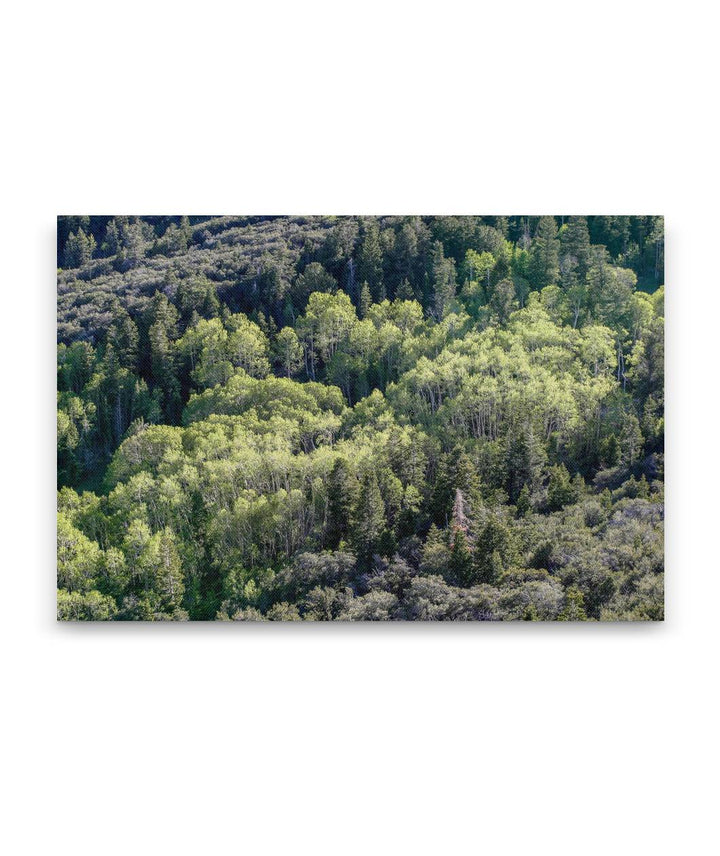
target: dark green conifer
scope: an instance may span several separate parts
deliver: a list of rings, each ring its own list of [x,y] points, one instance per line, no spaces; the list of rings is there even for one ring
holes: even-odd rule
[[[328,512],[326,536],[328,546],[332,549],[336,549],[342,540],[347,540],[352,526],[352,515],[357,501],[358,483],[347,462],[344,458],[338,458],[332,468],[328,482]]]
[[[363,475],[360,486],[358,499],[354,515],[354,538],[359,563],[367,567],[379,548],[380,539],[385,528],[386,519],[384,502],[380,491],[376,474],[374,469],[370,468]]]

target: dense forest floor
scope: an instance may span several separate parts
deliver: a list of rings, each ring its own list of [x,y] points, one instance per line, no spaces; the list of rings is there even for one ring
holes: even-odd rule
[[[660,217],[60,217],[58,223],[58,618],[70,620],[658,620],[663,618],[663,495],[664,392],[663,223]]]

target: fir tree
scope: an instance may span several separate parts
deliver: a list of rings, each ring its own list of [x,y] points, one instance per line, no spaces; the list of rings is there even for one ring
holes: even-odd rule
[[[379,230],[377,224],[372,222],[367,229],[359,250],[357,274],[360,281],[367,282],[372,295],[377,300],[383,277],[383,254],[379,236]]]
[[[453,531],[449,562],[449,568],[451,581],[457,581],[458,585],[465,586],[472,584],[473,576],[472,572],[473,568],[473,557],[468,542],[466,532],[461,528],[454,526]]]
[[[590,256],[590,238],[586,218],[579,216],[571,216],[562,230],[560,240],[561,266],[571,260],[573,260],[579,282],[584,283],[589,266]]]
[[[511,503],[515,503],[523,486],[527,485],[531,493],[538,486],[546,458],[546,454],[542,445],[536,437],[530,425],[526,423],[522,425],[516,425],[508,431],[505,461],[506,477],[505,484]]]
[[[120,307],[108,333],[108,342],[113,345],[122,366],[135,372],[137,366],[139,353],[139,334],[137,326],[128,313]]]
[[[65,247],[65,256],[64,260],[66,268],[75,268],[80,267],[88,263],[92,258],[95,248],[96,242],[92,234],[86,235],[81,226],[76,234],[72,233],[68,236]]]
[[[501,520],[496,514],[489,516],[483,527],[479,531],[476,542],[473,569],[474,581],[493,584],[497,581],[501,574],[517,560],[517,550],[514,534],[508,525]]]
[[[571,502],[576,503],[580,501],[584,496],[586,492],[586,485],[585,481],[580,473],[576,473],[571,482],[572,488],[572,494],[573,494]]]
[[[518,518],[526,516],[531,510],[530,492],[526,483],[524,484],[518,496],[516,503],[516,513]]]
[[[430,504],[430,510],[434,521],[441,526],[446,526],[451,518],[453,506],[457,496],[457,490],[461,491],[462,502],[469,514],[475,514],[480,504],[480,484],[476,466],[461,446],[456,446],[450,453],[442,457],[440,463],[433,488]]]
[[[531,249],[530,278],[533,285],[538,290],[552,284],[556,284],[559,278],[559,243],[557,239],[557,227],[553,216],[545,216],[540,218]]]
[[[370,290],[368,282],[366,280],[362,285],[360,292],[358,306],[358,315],[361,320],[365,318],[372,302]]]
[[[347,461],[338,457],[330,473],[328,484],[328,511],[326,535],[328,547],[336,549],[341,541],[347,538],[351,530],[353,513],[357,501],[358,487],[357,479],[351,471]]]
[[[551,512],[559,510],[575,501],[575,492],[571,483],[569,474],[564,464],[552,468],[550,472],[550,478],[548,486],[548,508]]]
[[[354,515],[354,539],[359,562],[367,568],[374,554],[378,551],[380,539],[385,527],[385,507],[374,469],[370,468],[364,474],[361,481],[358,499]]]
[[[400,300],[415,300],[415,295],[408,279],[404,278],[397,289],[395,297]]]
[[[433,250],[432,274],[433,300],[436,319],[441,320],[454,297],[456,293],[456,279],[455,264],[452,258],[445,258],[443,245],[440,241],[436,241]]]
[[[174,345],[168,338],[165,326],[161,321],[157,321],[151,327],[149,332],[151,375],[153,382],[163,392],[163,409],[168,420],[171,424],[175,422],[179,416],[180,400],[180,389],[176,371],[176,358]]]
[[[420,568],[422,574],[447,576],[450,558],[450,551],[448,545],[447,530],[441,530],[433,523],[429,530],[423,547]]]

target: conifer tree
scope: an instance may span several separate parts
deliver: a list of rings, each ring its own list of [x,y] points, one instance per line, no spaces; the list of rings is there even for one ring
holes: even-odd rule
[[[152,381],[163,392],[163,409],[168,420],[172,423],[176,421],[179,415],[180,399],[180,390],[176,372],[176,356],[174,344],[170,341],[163,323],[159,320],[152,325],[149,332],[151,375]]]
[[[456,581],[459,585],[464,586],[471,585],[473,580],[473,557],[468,543],[468,539],[465,531],[461,528],[454,526],[450,553],[449,566],[450,576],[452,581]]]
[[[121,248],[121,237],[116,218],[112,218],[108,223],[106,229],[105,238],[101,248],[106,255],[116,255]]]
[[[423,548],[420,566],[421,572],[425,574],[447,576],[450,558],[450,552],[448,544],[447,530],[442,530],[432,523],[428,532]]]
[[[399,300],[414,300],[415,296],[414,292],[407,277],[402,280],[397,290],[395,297]]]
[[[370,290],[368,282],[364,280],[360,291],[358,307],[358,315],[361,320],[365,318],[372,302]]]
[[[359,281],[367,283],[373,297],[377,302],[383,277],[383,255],[377,223],[372,222],[367,229],[359,250],[357,274]]]
[[[443,245],[440,241],[436,241],[433,250],[432,275],[433,297],[434,310],[437,320],[441,320],[456,294],[456,277],[455,264],[452,258],[445,258]]]
[[[132,371],[136,371],[139,353],[139,334],[137,326],[128,313],[119,306],[116,315],[108,334],[108,342],[114,347],[121,365]]]
[[[336,549],[341,541],[348,537],[352,527],[354,510],[358,500],[358,483],[347,462],[344,458],[338,458],[333,466],[329,476],[328,485],[328,506],[326,536],[328,546],[332,549]]]
[[[65,247],[65,267],[72,268],[80,267],[88,263],[92,258],[96,244],[94,236],[91,234],[87,235],[81,226],[76,234],[72,233],[68,237]]]
[[[575,498],[575,492],[571,483],[568,471],[563,463],[558,466],[552,467],[550,473],[550,478],[548,486],[548,507],[550,511],[556,511],[573,502]]]
[[[508,432],[505,460],[506,476],[505,484],[511,504],[516,502],[523,486],[527,485],[531,493],[538,486],[546,456],[545,450],[529,424],[514,425]]]
[[[578,268],[577,260],[572,256],[566,256],[561,260],[560,269],[560,283],[573,328],[577,328],[584,313],[587,309],[587,285],[585,277],[581,278]]]
[[[455,446],[451,452],[441,458],[430,501],[430,509],[434,522],[441,526],[446,526],[452,517],[453,504],[457,497],[457,490],[461,491],[463,507],[469,515],[475,513],[480,505],[480,484],[476,466],[461,446]]]
[[[354,516],[354,538],[359,561],[363,566],[368,566],[374,553],[378,551],[380,539],[385,527],[385,507],[380,491],[376,474],[374,469],[368,468],[362,478]]]
[[[530,512],[531,508],[530,493],[527,484],[524,484],[518,496],[516,503],[516,511],[517,517],[524,517]]]
[[[571,482],[572,488],[572,502],[577,503],[582,499],[586,491],[586,486],[585,481],[580,473],[576,473]]]
[[[158,323],[161,325],[169,339],[176,339],[178,331],[177,327],[179,315],[177,310],[164,293],[156,290],[146,314],[146,328],[149,329],[153,324]]]
[[[584,283],[589,266],[590,258],[590,238],[586,218],[579,216],[570,216],[562,232],[560,240],[561,251],[561,267],[570,260],[574,261],[578,279],[580,283]]]
[[[475,547],[473,570],[474,581],[492,584],[497,582],[502,572],[513,564],[517,558],[517,550],[514,534],[508,525],[493,513],[487,519],[478,534]]]
[[[418,234],[416,228],[410,223],[405,223],[402,227],[397,235],[394,248],[395,264],[398,279],[413,281],[415,270],[418,254]]]
[[[559,242],[557,238],[557,227],[553,216],[545,216],[540,218],[531,248],[530,278],[534,287],[539,290],[551,284],[557,284],[559,277]]]
[[[500,253],[490,275],[490,281],[491,285],[496,284],[504,279],[509,279],[514,272],[524,275],[525,270],[515,270],[515,263],[511,261],[510,254],[506,251]],[[489,291],[486,287],[486,297],[490,297]]]

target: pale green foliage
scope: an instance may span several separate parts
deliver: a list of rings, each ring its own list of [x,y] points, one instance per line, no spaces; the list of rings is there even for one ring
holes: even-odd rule
[[[80,531],[74,527],[63,513],[59,513],[57,521],[57,581],[59,589],[66,589],[70,591],[86,592],[94,588],[101,565],[101,552],[97,544],[89,539]]]
[[[275,353],[284,373],[289,378],[299,370],[302,364],[303,350],[296,333],[291,327],[284,327],[278,334],[275,344]]]
[[[65,621],[93,621],[112,620],[116,615],[118,610],[114,599],[95,590],[82,594],[76,591],[70,592],[63,590],[59,590],[57,596],[57,619]]]
[[[246,316],[240,314],[230,316],[224,324],[220,319],[201,320],[193,327],[189,328],[178,342],[178,349],[189,360],[191,367],[191,378],[199,389],[210,388],[226,382],[232,374],[234,367],[239,367],[253,377],[266,377],[270,370],[268,356],[269,348],[267,339],[258,325],[248,320]]]

